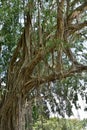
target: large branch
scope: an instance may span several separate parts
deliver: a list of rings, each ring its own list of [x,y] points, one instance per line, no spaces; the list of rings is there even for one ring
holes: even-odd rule
[[[30,77],[32,73],[37,64],[41,62],[40,61],[44,59],[47,54],[52,52],[53,50],[53,48],[54,50],[56,46],[54,43],[53,46],[45,48],[41,47],[41,49],[40,47],[34,59],[33,58],[31,62],[30,62],[25,66],[23,67],[25,68],[22,68],[21,72],[23,69],[23,71],[25,74],[26,77],[29,77],[30,74]],[[24,72],[24,71],[25,71],[26,72]]]
[[[27,12],[27,20],[25,24],[25,27],[19,41],[16,48],[10,61],[10,67],[12,68],[13,67],[15,62],[16,62],[17,59],[21,49],[22,47],[23,51],[26,51],[24,50],[26,45],[27,45],[27,49],[29,46],[29,41],[28,36],[30,39],[29,35],[29,31],[31,24],[31,18],[29,12]],[[20,53],[24,53],[22,55],[23,59],[25,56],[24,57],[25,53],[26,52],[22,52]],[[28,39],[28,40],[27,41],[27,39]]]
[[[70,33],[68,34],[72,34],[77,31],[78,31],[87,26],[87,21],[82,22],[84,23],[76,24],[71,24],[69,27],[69,29]]]
[[[21,69],[25,69],[25,73],[26,77],[29,75],[31,75],[36,65],[43,59],[46,54],[46,52],[45,54],[43,49],[40,49],[33,60],[32,59],[31,63],[28,63],[27,66],[24,66],[26,67]]]
[[[68,57],[71,62],[75,65],[80,64],[76,61],[78,60],[74,57],[76,56],[74,55],[69,47],[66,47],[64,50],[64,51]]]
[[[71,12],[71,13],[68,17],[68,22],[72,21],[73,19],[77,17],[77,15],[81,14],[81,13],[87,9],[87,2],[84,2],[84,3]]]
[[[39,78],[35,77],[37,78],[32,77],[32,79],[30,81],[26,82],[22,88],[23,95],[26,95],[28,91],[32,89],[32,88],[39,87],[41,84],[53,81],[58,80],[62,80],[60,79],[66,78],[72,76],[76,73],[80,73],[84,71],[87,71],[87,66],[79,65],[77,65],[76,68],[72,68],[68,71],[62,73],[64,74],[61,74],[61,72],[57,74],[58,73],[53,73],[47,76],[44,76]]]

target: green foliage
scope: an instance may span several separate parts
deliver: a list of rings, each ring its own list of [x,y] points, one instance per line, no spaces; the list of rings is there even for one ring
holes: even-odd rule
[[[4,82],[6,86],[7,73],[7,69],[9,64],[10,59],[12,56],[13,52],[15,48],[19,38],[22,31],[21,28],[22,30],[22,25],[20,21],[19,23],[20,19],[19,17],[21,14],[21,10],[22,12],[21,5],[22,3],[18,0],[12,0],[11,2],[7,0],[8,1],[1,1],[0,4],[0,38],[1,36],[0,43],[1,50],[0,61],[0,70],[1,78],[1,82]]]
[[[36,121],[39,117],[39,115],[38,106],[34,105],[33,104],[32,116],[34,121]]]
[[[82,121],[75,119],[65,119],[61,118],[63,119],[52,118],[48,120],[44,120],[43,125],[43,130],[80,130],[84,129],[85,130],[86,125],[87,121],[87,120],[82,120]],[[33,127],[34,130],[39,130],[37,129],[42,130],[41,124],[40,120],[36,122]]]

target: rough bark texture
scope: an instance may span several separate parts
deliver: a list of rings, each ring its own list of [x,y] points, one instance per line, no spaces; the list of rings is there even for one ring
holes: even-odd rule
[[[39,84],[39,86],[44,83],[49,82],[56,80],[68,77],[73,75],[73,74],[82,72],[87,70],[87,66],[82,65],[78,63],[73,55],[73,54],[69,47],[67,46],[67,48],[63,48],[62,41],[61,43],[57,49],[58,55],[58,60],[61,62],[57,62],[58,66],[60,64],[62,64],[62,53],[64,52],[68,57],[72,63],[73,64],[75,65],[73,69],[72,65],[71,68],[68,70],[64,70],[62,67],[62,71],[61,73],[61,68],[57,70],[51,73],[48,74],[50,75],[41,75],[40,77],[32,75],[35,69],[35,68],[40,62],[44,60],[46,55],[56,50],[56,46],[55,44],[49,48],[45,48],[45,52],[43,47],[39,47],[38,51],[35,52],[35,54],[32,54],[31,48],[32,46],[32,42],[30,41],[31,37],[31,27],[32,29],[31,23],[31,19],[29,13],[27,17],[27,22],[25,27],[24,32],[21,37],[17,47],[14,53],[9,66],[8,71],[8,79],[7,86],[8,92],[6,93],[4,101],[0,109],[0,130],[25,130],[25,126],[24,121],[25,123],[26,105],[26,97],[28,92]],[[74,27],[71,23],[72,20],[76,11],[79,12],[79,11],[83,12],[83,8],[86,8],[86,4],[84,4],[76,9],[68,16],[63,16],[67,14],[65,14],[63,8],[64,10],[64,0],[61,1],[56,5],[58,5],[57,12],[58,13],[57,18],[57,25],[56,30],[57,34],[54,34],[57,36],[56,39],[63,40],[64,40],[67,45],[68,43],[69,43],[68,38],[71,34],[87,25],[87,21],[86,21],[83,23],[74,25]],[[49,34],[49,37],[47,36],[44,41],[48,39],[48,37],[49,39],[51,34]],[[41,31],[41,27],[38,28],[40,28],[39,33],[39,35],[42,35],[40,29]],[[32,120],[30,118],[29,120],[32,124]],[[40,38],[38,42],[42,42]],[[31,116],[31,114],[29,111],[29,116]],[[32,128],[29,129],[32,130]],[[40,27],[40,22],[39,25]],[[21,53],[21,57],[20,55]],[[17,60],[18,58],[18,62]]]

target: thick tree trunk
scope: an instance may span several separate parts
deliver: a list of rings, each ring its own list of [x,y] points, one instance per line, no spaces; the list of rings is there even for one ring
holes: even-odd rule
[[[14,66],[12,66],[14,70],[15,71],[13,74],[13,71],[11,67],[11,65],[9,66],[8,75],[8,84],[7,89],[8,87],[8,92],[6,93],[4,101],[0,109],[0,130],[22,130],[22,128],[23,128],[26,126],[23,127],[24,123],[23,124],[24,120],[23,121],[24,117],[24,100],[22,95],[21,88],[23,85],[23,79],[24,79],[21,72],[20,74],[19,71],[17,69],[18,66],[17,65],[15,70],[14,68],[16,67]],[[19,74],[17,77],[18,72]]]
[[[25,66],[28,66],[30,58],[30,29],[31,23],[29,13],[27,17],[27,22],[23,33],[16,49],[10,62],[9,68],[8,71],[7,91],[9,91],[5,94],[5,98],[3,104],[0,109],[0,130],[25,130],[25,97],[28,92],[28,90],[24,91],[26,90],[22,87],[24,87],[24,83],[30,79],[27,73],[27,67]],[[15,60],[19,59],[19,61],[18,62]],[[19,58],[19,54],[21,55]],[[31,69],[31,66],[30,67]]]
[[[18,125],[19,125],[18,121],[20,120],[19,117],[19,113],[18,108],[19,110],[18,105],[18,101],[17,100],[19,99],[15,99],[10,107],[7,111],[2,114],[0,121],[1,121],[0,125],[0,129],[3,130],[19,130],[20,125],[19,127]]]
[[[30,113],[32,114],[30,109],[28,104],[26,108],[26,101],[23,105],[23,100],[21,96],[21,94],[15,97],[13,97],[13,98],[10,103],[11,104],[6,104],[8,105],[4,107],[3,105],[2,109],[2,113],[0,113],[0,130],[25,130],[26,127],[27,129],[25,122],[26,121],[27,124],[27,121],[29,124],[26,125],[29,125],[28,128],[30,127],[31,129],[32,127],[30,124],[30,123],[32,121],[30,120],[26,120],[26,118],[26,117],[30,119],[31,118],[32,119],[30,115],[28,114]],[[30,121],[30,122],[28,122],[28,121]],[[5,108],[6,107],[8,108]],[[30,116],[30,118],[29,117]]]

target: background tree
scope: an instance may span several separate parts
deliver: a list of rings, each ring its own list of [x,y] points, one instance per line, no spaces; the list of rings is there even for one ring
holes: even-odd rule
[[[1,97],[0,114],[0,128],[3,130],[22,130],[28,129],[32,130],[31,124],[33,123],[32,119],[32,115],[35,116],[35,113],[43,113],[43,115],[49,114],[47,108],[47,103],[49,103],[53,112],[57,111],[60,115],[64,116],[65,111],[69,117],[72,113],[71,110],[73,102],[77,108],[79,107],[77,103],[78,99],[78,93],[80,93],[83,97],[87,96],[85,92],[87,79],[86,74],[87,66],[86,42],[85,42],[87,38],[86,34],[87,26],[86,15],[87,3],[86,1],[64,0],[57,1],[55,0],[51,1],[39,0],[26,0],[22,1],[16,0],[11,1],[7,0],[8,1],[0,1],[0,5],[1,7],[0,12],[1,18],[0,23],[1,23],[0,27],[1,33],[0,45],[1,59],[1,83],[0,87],[1,91],[0,93]],[[5,92],[2,97],[3,88],[5,88]],[[40,106],[40,111],[36,111],[38,106]],[[18,42],[20,34],[22,36]],[[44,114],[44,108],[47,111]],[[58,102],[57,102],[56,98],[57,96]],[[31,113],[33,109],[33,114]],[[41,104],[43,104],[41,108]]]

